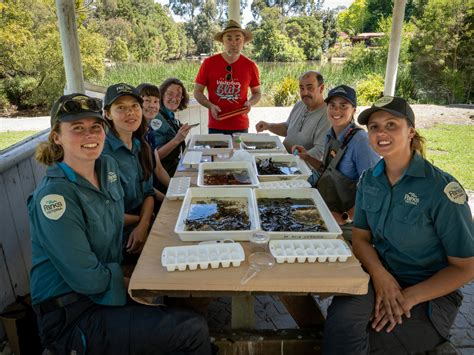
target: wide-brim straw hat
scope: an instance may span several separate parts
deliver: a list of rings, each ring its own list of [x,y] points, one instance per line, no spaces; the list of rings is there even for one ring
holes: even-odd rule
[[[253,36],[251,32],[246,30],[242,28],[240,24],[233,20],[229,20],[226,26],[223,31],[219,32],[214,36],[214,40],[218,41],[223,43],[223,37],[225,33],[232,31],[239,31],[243,33],[244,37],[244,44],[253,40]]]

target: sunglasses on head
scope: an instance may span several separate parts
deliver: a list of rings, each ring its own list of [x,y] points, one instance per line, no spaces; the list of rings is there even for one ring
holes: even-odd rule
[[[77,97],[70,98],[62,102],[58,107],[56,114],[56,117],[60,112],[71,113],[80,113],[85,111],[94,112],[102,112],[102,100],[96,98],[92,98],[85,96],[75,96]]]
[[[232,78],[232,69],[231,65],[228,65],[226,68],[227,73],[226,76],[226,80],[231,80]]]

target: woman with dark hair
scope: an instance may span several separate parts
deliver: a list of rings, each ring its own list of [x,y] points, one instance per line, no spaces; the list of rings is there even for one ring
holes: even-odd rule
[[[303,146],[295,145],[291,149],[315,169],[312,179],[316,181],[314,185],[318,189],[340,227],[346,240],[350,241],[352,233],[352,220],[354,213],[354,209],[356,193],[356,185],[362,172],[374,165],[380,158],[369,145],[367,133],[355,124],[354,119],[357,103],[357,97],[354,89],[346,85],[340,85],[330,90],[326,99],[327,107],[327,117],[331,124],[331,128],[327,131],[323,160],[319,161],[307,152]]]
[[[367,126],[369,141],[374,150],[384,158],[378,164],[363,173],[357,187],[352,245],[354,253],[371,278],[367,295],[334,297],[325,324],[323,354],[402,354],[425,353],[445,342],[462,301],[462,294],[458,289],[474,279],[474,242],[472,216],[464,189],[452,176],[435,167],[424,158],[424,140],[415,129],[415,116],[409,104],[400,97],[384,96],[359,115],[358,122]]]
[[[153,185],[155,188],[155,195],[156,199],[155,208],[156,213],[165,195],[162,190],[166,191],[170,181],[170,176],[163,166],[161,162],[155,141],[154,132],[151,126],[151,123],[159,113],[160,107],[161,94],[159,88],[153,84],[143,83],[137,86],[137,90],[143,100],[143,115],[148,125],[148,131],[146,137],[146,139],[150,146],[153,152],[152,156],[153,160],[154,170]]]
[[[168,78],[161,84],[160,89],[161,97],[160,114],[154,119],[150,120],[150,126],[153,131],[153,137],[159,156],[164,167],[170,176],[174,176],[181,154],[185,148],[185,140],[191,128],[187,123],[183,125],[175,116],[175,113],[186,108],[189,102],[189,96],[182,82],[176,78]]]
[[[37,316],[42,345],[53,354],[211,354],[210,345],[206,320],[192,312],[159,306],[151,307],[127,302],[127,281],[123,276],[120,264],[122,257],[121,253],[124,203],[124,192],[120,183],[120,172],[116,160],[109,156],[101,154],[106,137],[105,129],[107,125],[103,117],[101,100],[81,94],[72,94],[60,97],[55,103],[51,111],[51,131],[47,141],[40,144],[35,155],[39,162],[48,165],[46,175],[28,200],[32,249],[32,262],[30,284],[33,307]]]
[[[151,150],[145,139],[148,128],[147,121],[143,119],[142,108],[143,100],[134,87],[124,83],[120,83],[107,87],[104,104],[104,115],[112,127],[108,133],[103,153],[112,156],[118,163],[120,170],[120,179],[125,194],[124,199],[125,209],[123,242],[125,255],[130,254],[139,254],[144,246],[152,220],[154,205],[154,191],[152,181],[152,169]]]

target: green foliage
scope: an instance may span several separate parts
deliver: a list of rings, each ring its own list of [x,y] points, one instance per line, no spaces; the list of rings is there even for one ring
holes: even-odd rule
[[[306,60],[312,60],[319,59],[322,51],[323,35],[323,27],[321,21],[320,21],[314,17],[307,16],[301,17],[293,17],[286,21],[286,30],[287,36],[291,39],[295,46],[303,49]]]
[[[293,77],[286,77],[278,84],[273,97],[275,107],[276,106],[290,106],[295,104],[299,98],[298,88],[299,84],[298,80]]]
[[[359,105],[370,105],[374,103],[382,95],[384,88],[384,79],[381,75],[377,74],[369,74],[366,78],[358,82],[356,88],[357,96]]]
[[[63,92],[65,84],[62,53],[57,26],[57,20],[55,14],[55,4],[53,0],[35,1],[26,0],[21,2],[7,1],[3,4],[3,8],[0,18],[0,76],[4,82],[5,92],[10,102],[21,107],[29,107],[39,105],[48,105]],[[98,33],[89,31],[79,23],[78,33],[80,41],[82,65],[85,78],[98,77],[104,75],[105,39]],[[83,15],[78,15],[78,21],[83,21]]]
[[[351,35],[354,35],[363,32],[365,22],[368,15],[367,10],[367,0],[355,0],[349,7],[348,9],[340,13],[337,20],[338,26],[342,31],[346,32]]]
[[[474,8],[465,1],[461,0],[430,0],[424,8],[423,17],[415,21],[416,29],[412,43],[411,58],[414,64],[413,73],[419,81],[424,82],[422,96],[432,99],[439,98],[448,103],[472,101],[474,64],[472,55]]]
[[[115,40],[114,44],[108,49],[107,56],[114,61],[119,62],[124,62],[128,61],[129,57],[129,53],[127,43],[119,37]]]

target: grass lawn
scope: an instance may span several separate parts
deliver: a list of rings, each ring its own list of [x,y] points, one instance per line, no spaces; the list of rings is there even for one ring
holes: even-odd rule
[[[427,141],[427,159],[436,166],[454,176],[462,185],[466,190],[474,190],[474,125],[452,125],[442,124],[426,129],[419,129],[421,135],[425,137]]]
[[[28,137],[38,132],[39,131],[8,131],[6,132],[0,132],[0,150],[2,150]]]

